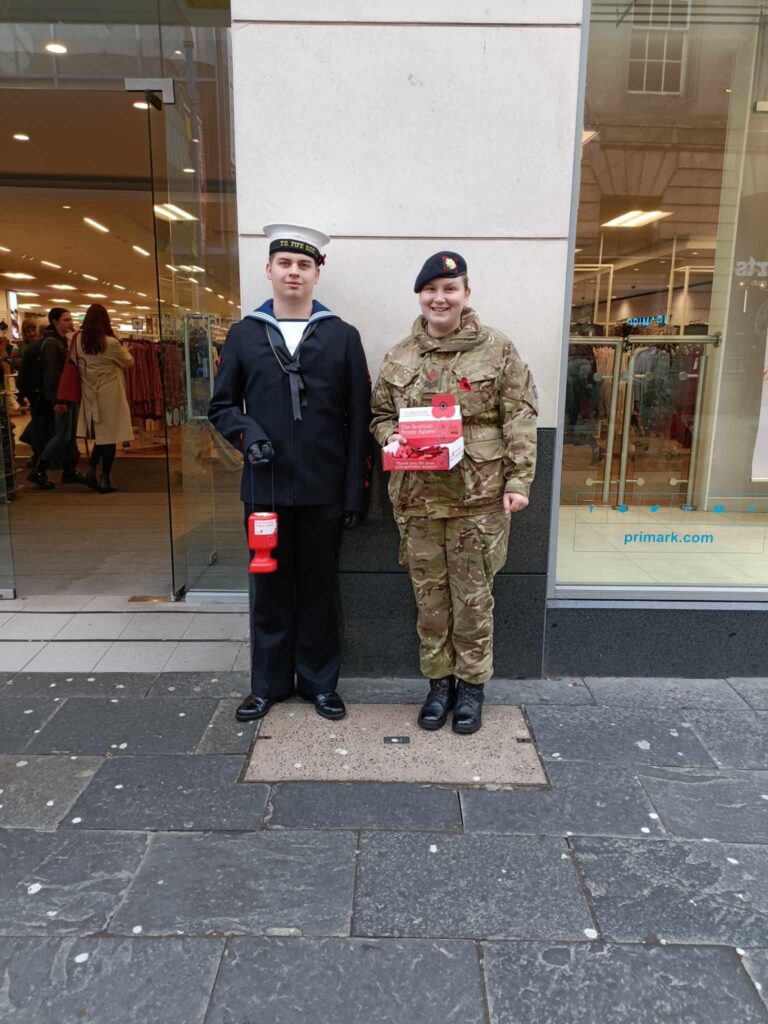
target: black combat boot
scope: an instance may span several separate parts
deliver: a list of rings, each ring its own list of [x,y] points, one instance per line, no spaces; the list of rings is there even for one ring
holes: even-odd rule
[[[484,700],[484,684],[468,684],[457,677],[456,698],[452,724],[452,728],[455,733],[470,734],[479,730],[482,723],[482,707]]]
[[[441,678],[430,680],[430,691],[419,713],[418,724],[422,728],[430,731],[440,729],[447,721],[448,712],[453,708],[455,701],[455,684],[453,675]]]

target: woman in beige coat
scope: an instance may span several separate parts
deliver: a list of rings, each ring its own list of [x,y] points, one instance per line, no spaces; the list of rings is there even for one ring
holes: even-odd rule
[[[114,336],[107,309],[99,304],[92,304],[86,312],[82,328],[75,337],[76,358],[82,386],[82,393],[77,434],[94,439],[94,444],[85,479],[88,486],[103,493],[110,493],[116,490],[111,484],[110,476],[116,453],[116,445],[134,438],[126,394],[123,369],[133,365],[133,357]],[[99,461],[103,464],[101,480],[96,479]]]

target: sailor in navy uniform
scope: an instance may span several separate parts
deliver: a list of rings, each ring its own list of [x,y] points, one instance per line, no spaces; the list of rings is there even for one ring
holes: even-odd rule
[[[371,384],[359,332],[312,297],[325,258],[320,251],[330,240],[317,230],[277,223],[263,229],[270,241],[266,274],[274,296],[230,329],[222,354],[209,414],[210,422],[245,456],[241,490],[246,526],[251,512],[276,510],[278,518],[277,572],[251,576],[250,605],[251,643],[251,693],[236,710],[238,721],[261,719],[273,704],[296,693],[313,703],[323,718],[342,718],[347,711],[336,691],[340,667],[340,649],[335,610],[335,574],[342,529],[357,526],[364,503]]]

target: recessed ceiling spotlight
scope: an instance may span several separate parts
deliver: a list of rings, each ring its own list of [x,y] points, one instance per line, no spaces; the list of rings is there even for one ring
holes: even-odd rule
[[[55,290],[68,291],[72,291],[76,290],[75,286],[67,284],[52,284],[47,286]]]
[[[173,55],[176,56],[182,56],[183,54],[181,50],[177,49],[173,51]]]
[[[114,282],[113,287],[119,290],[126,290],[125,286],[120,285],[120,284],[115,283]]]
[[[3,272],[2,276],[6,277],[10,279],[23,280],[33,280],[35,279],[34,275],[29,274],[20,272]]]
[[[68,210],[72,208],[71,205],[64,204],[62,207],[64,209]]]
[[[205,290],[210,293],[212,293],[212,288],[205,286]]]
[[[20,296],[32,297],[36,297],[40,294],[35,292],[29,291],[17,291],[16,294]]]
[[[50,43],[46,44],[45,49],[50,53],[59,55],[62,54],[66,54],[68,51],[67,47],[63,44],[55,41]]]
[[[149,252],[143,248],[137,245],[132,245],[132,250],[141,255],[146,257],[151,256]]]
[[[99,222],[89,217],[84,217],[83,220],[84,222],[93,228],[103,233],[109,233],[109,228],[103,225]]]
[[[224,298],[223,294],[218,294],[217,292],[217,297],[221,299],[225,299]]]
[[[22,142],[30,141],[30,137],[24,133],[15,133],[12,138],[17,141],[24,141]]]
[[[177,272],[177,268],[176,267],[172,265],[166,264],[165,267],[175,273]]]
[[[131,305],[131,302],[128,300],[115,300],[115,305]]]
[[[60,265],[54,262],[49,261],[45,260],[40,260],[41,264],[42,264],[55,269],[62,269]]]
[[[94,299],[100,299],[107,298],[107,294],[97,293],[85,293],[87,297]]]
[[[93,281],[97,281],[99,279],[95,276],[84,273],[82,275],[85,279]]]
[[[189,167],[185,167],[182,169],[184,173],[190,174],[194,174],[195,172],[195,168]]]
[[[139,291],[137,294],[142,297],[147,297],[147,294]]]
[[[145,101],[137,101],[133,103],[133,108],[140,110],[149,110],[149,104]]]
[[[9,253],[12,251],[10,248],[4,246],[0,246],[0,251],[4,252]]]
[[[195,144],[199,144],[199,139],[197,138],[193,138],[192,137],[191,142]]]

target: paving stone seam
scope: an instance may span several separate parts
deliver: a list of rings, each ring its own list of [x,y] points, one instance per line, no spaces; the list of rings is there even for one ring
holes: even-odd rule
[[[358,891],[360,865],[362,860],[361,841],[362,830],[356,830],[355,837],[354,867],[352,885],[352,896],[349,920],[349,937],[364,937],[357,935],[355,920]]]
[[[585,901],[586,906],[596,934],[595,939],[589,939],[590,942],[600,942],[604,941],[601,927],[598,920],[596,912],[593,905],[592,895],[576,851],[571,841],[570,837],[565,837],[564,842],[568,852],[569,859],[577,881],[580,890]]]
[[[144,849],[136,867],[122,897],[118,903],[107,916],[99,937],[112,937],[114,933],[109,931],[112,922],[126,900],[135,882],[141,868],[147,857],[153,838],[153,834],[145,832],[141,830],[130,830],[144,835]]]
[[[210,1015],[212,1011],[213,997],[222,969],[229,943],[229,937],[226,937],[221,949],[219,960],[208,995],[205,1012],[202,1024],[209,1024],[210,1020]]]
[[[484,1024],[492,1024],[490,1006],[487,987],[487,980],[485,976],[485,957],[483,943],[479,940],[474,940],[478,969],[479,981],[484,1021]]]
[[[719,761],[713,753],[709,749],[705,740],[701,734],[697,731],[695,721],[690,723],[691,732],[694,734],[717,769],[734,770],[733,766],[729,766],[724,762]],[[751,714],[751,717],[755,724],[759,724],[761,720],[758,716],[758,713],[752,709],[745,711],[734,709],[740,714]],[[708,713],[721,714],[729,712],[717,712],[697,711],[698,714]],[[743,768],[739,770],[761,770],[759,769],[745,769]]]
[[[43,721],[39,723],[39,728],[35,730],[27,742],[21,749],[20,753],[25,753],[33,742],[35,741],[38,735],[42,734],[45,729],[65,705],[68,698],[54,698],[53,702],[55,705],[50,713]]]
[[[760,983],[753,977],[749,967],[748,961],[744,955],[736,953],[742,969],[746,976],[749,982],[756,991],[758,998],[765,1008],[767,1017],[768,1017],[768,994]]]

